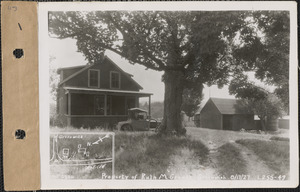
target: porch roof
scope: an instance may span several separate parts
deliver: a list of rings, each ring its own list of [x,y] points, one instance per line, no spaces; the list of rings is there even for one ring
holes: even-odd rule
[[[132,94],[142,96],[150,96],[154,94],[150,93],[146,93],[137,91],[119,90],[103,89],[87,88],[71,87],[64,87],[65,90],[74,91],[79,91],[90,92],[94,92],[111,93]]]

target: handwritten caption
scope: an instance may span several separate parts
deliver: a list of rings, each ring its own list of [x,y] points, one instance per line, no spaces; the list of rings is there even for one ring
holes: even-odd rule
[[[148,174],[144,173],[133,175],[127,175],[123,174],[117,175],[110,175],[103,172],[100,179],[110,179],[131,180],[181,180],[185,179],[200,180],[275,180],[282,181],[287,179],[287,175],[260,175],[256,176],[244,175],[243,174],[239,175],[238,174],[229,176],[229,177],[219,175],[217,176],[211,176],[207,177],[202,175],[196,176],[180,176],[173,174]]]

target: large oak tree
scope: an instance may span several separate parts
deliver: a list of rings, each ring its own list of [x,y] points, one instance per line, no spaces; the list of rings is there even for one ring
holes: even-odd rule
[[[198,11],[145,11],[141,12],[137,11],[132,12],[120,11],[97,11],[93,12],[49,12],[49,35],[56,38],[72,38],[77,40],[78,51],[82,52],[90,63],[102,61],[105,50],[113,51],[133,63],[140,64],[152,70],[164,71],[163,80],[165,85],[164,108],[164,117],[160,129],[161,134],[175,134],[180,135],[185,134],[185,130],[182,126],[180,115],[182,108],[184,90],[198,89],[202,92],[203,84],[211,85],[216,83],[220,86],[229,83],[230,79],[248,70],[257,70],[257,74],[263,79],[271,73],[271,69],[263,65],[265,57],[258,50],[264,50],[271,54],[277,52],[266,50],[267,44],[275,39],[271,37],[274,30],[269,29],[275,17],[281,18],[281,11],[274,14],[270,12],[260,12],[216,11],[212,12]],[[268,78],[273,84],[275,79]],[[275,42],[273,47],[277,46]],[[260,63],[256,63],[259,59]]]

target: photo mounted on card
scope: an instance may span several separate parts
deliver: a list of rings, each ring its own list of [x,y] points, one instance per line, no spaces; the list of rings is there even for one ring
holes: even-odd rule
[[[296,3],[292,2],[115,2],[61,3],[39,3],[39,56],[40,129],[41,189],[130,189],[153,188],[206,188],[297,187],[299,178],[298,141],[297,42]]]

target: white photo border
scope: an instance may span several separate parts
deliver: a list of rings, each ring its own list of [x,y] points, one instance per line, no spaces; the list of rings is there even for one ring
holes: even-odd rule
[[[241,2],[237,1],[233,2],[190,2],[186,1],[184,2],[40,2],[38,14],[39,24],[39,93],[40,123],[40,153],[41,175],[41,189],[132,189],[177,188],[279,188],[277,187],[292,188],[297,187],[299,183],[299,179],[298,118],[298,59],[297,18],[297,3],[292,1],[245,1]],[[229,180],[203,180],[199,181],[181,180],[115,180],[56,180],[50,179],[49,152],[50,139],[49,120],[49,54],[47,45],[48,33],[48,11],[95,11],[97,10],[125,10],[129,11],[140,10],[182,11],[186,10],[197,11],[211,11],[256,10],[290,11],[290,66],[289,70],[290,121],[290,179],[285,181],[259,181],[249,180],[245,181]]]

